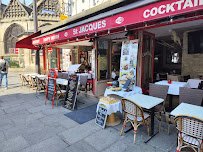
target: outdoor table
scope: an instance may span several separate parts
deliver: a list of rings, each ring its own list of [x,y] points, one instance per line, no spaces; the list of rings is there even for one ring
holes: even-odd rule
[[[41,80],[49,79],[48,78],[48,76],[46,75],[38,75],[40,76],[36,76]]]
[[[24,76],[29,76],[27,75],[34,76],[38,76],[40,74],[36,73],[32,73],[30,74],[24,74]]]
[[[171,84],[168,84],[168,81],[164,80],[162,81],[157,82],[154,84],[163,85],[168,85],[169,87],[168,91],[169,99],[169,111],[173,110],[172,109],[172,101],[173,95],[179,95],[179,88],[182,87],[187,87],[187,82],[182,82],[172,81]]]
[[[112,91],[107,88],[106,89],[104,95],[105,98],[106,96],[112,94],[120,96],[125,98],[126,97],[131,96],[135,94],[142,94],[142,89],[140,87],[134,86],[134,90],[127,92],[125,92],[126,88],[125,90],[123,87],[121,91]]]
[[[64,85],[66,86],[68,84],[68,80],[66,79],[57,78],[56,81],[57,84]]]
[[[106,125],[109,126],[113,126],[118,125],[121,121],[120,119],[116,118],[115,113],[119,111],[120,112],[122,113],[122,105],[120,100],[117,102],[112,104],[108,104],[104,102],[100,101],[97,105],[97,112],[99,108],[99,105],[103,104],[104,105],[105,105],[107,109],[107,113],[108,117]]]
[[[194,117],[199,118],[203,120],[203,107],[199,106],[186,103],[182,103],[176,107],[170,114],[174,116],[181,115],[188,115]]]
[[[140,107],[150,110],[151,119],[150,136],[146,141],[145,139],[145,143],[146,143],[158,133],[159,132],[155,133],[154,132],[154,107],[159,104],[165,101],[164,100],[164,99],[159,98],[146,95],[140,94],[134,94],[134,95],[127,97],[124,98],[127,99],[133,102],[134,102],[140,106]]]
[[[203,80],[196,78],[198,79],[189,79],[187,82],[187,86],[190,88],[198,88],[199,83],[202,81],[203,81]]]

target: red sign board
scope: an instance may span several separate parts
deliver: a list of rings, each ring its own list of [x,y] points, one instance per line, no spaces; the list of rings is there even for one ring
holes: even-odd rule
[[[52,53],[52,48],[48,48],[48,53]]]
[[[140,23],[148,21],[162,18],[177,15],[195,11],[203,9],[203,1],[201,0],[165,0],[150,5],[139,8],[125,12],[112,16],[96,21],[86,24],[73,28],[53,34],[43,37],[35,39],[32,40],[32,44],[35,45],[52,42],[65,39],[72,37],[75,37],[87,34],[106,30],[124,26],[129,25]]]
[[[19,49],[17,48],[15,48],[15,54],[19,54]]]

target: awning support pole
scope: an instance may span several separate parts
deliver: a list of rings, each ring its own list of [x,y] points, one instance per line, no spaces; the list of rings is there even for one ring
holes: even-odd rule
[[[34,32],[37,32],[38,31],[38,27],[37,14],[36,4],[36,0],[33,0],[33,16],[34,28]],[[35,59],[35,64],[36,62],[35,67],[36,73],[39,73],[40,75],[40,63],[39,52],[40,51],[36,50]]]

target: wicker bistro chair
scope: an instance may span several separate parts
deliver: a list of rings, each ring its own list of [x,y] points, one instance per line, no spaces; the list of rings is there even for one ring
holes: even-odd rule
[[[29,80],[22,74],[18,74],[20,75],[21,83],[21,88],[25,86],[27,84],[25,84],[26,82],[29,86]]]
[[[178,146],[176,152],[180,152],[182,148],[188,147],[192,148],[195,152],[202,152],[203,150],[203,120],[198,118],[193,117],[185,115],[180,115],[175,117],[175,122],[176,128],[178,132]]]
[[[31,77],[33,76],[28,75],[28,77],[30,84],[29,82],[30,86],[29,87],[29,92],[30,90],[31,86],[33,90],[34,87],[37,87],[37,83],[36,78]]]
[[[150,83],[149,86],[149,95],[155,97],[161,98],[164,99],[164,102],[156,106],[155,107],[155,114],[157,115],[155,115],[159,121],[159,133],[161,129],[161,122],[163,113],[165,116],[165,103],[168,91],[169,86],[165,85],[159,85]]]
[[[38,91],[38,93],[42,90],[44,90],[44,94],[46,91],[46,79],[42,80],[36,76],[35,80],[36,78],[35,82],[36,81],[37,84],[36,95]]]
[[[201,106],[203,98],[203,90],[195,89],[188,88],[184,87],[180,87],[179,90],[179,104],[182,103],[187,103],[199,106]],[[171,132],[169,132],[170,130],[170,123],[171,125],[174,119],[174,117],[172,116],[169,117],[168,128],[168,134]]]
[[[150,115],[146,113],[144,113],[141,107],[135,103],[131,101],[126,99],[122,99],[121,102],[122,100],[122,106],[124,111],[125,117],[125,118],[122,129],[120,135],[121,136],[123,132],[125,126],[126,127],[132,127],[130,126],[126,126],[126,123],[129,122],[131,123],[134,129],[134,139],[133,143],[135,144],[136,135],[137,131],[137,129],[143,122],[144,126],[147,120],[147,131],[149,136],[149,121]]]
[[[65,98],[66,92],[66,90],[62,90],[58,84],[56,84],[56,94],[57,98],[56,107],[58,106],[58,101],[60,97],[61,97]]]

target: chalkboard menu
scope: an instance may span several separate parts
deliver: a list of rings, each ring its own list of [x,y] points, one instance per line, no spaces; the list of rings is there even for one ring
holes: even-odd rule
[[[54,100],[55,92],[55,88],[56,84],[55,86],[56,79],[54,78],[49,78],[48,83],[47,95],[47,99],[50,100]]]
[[[100,127],[105,128],[106,121],[107,117],[107,109],[104,105],[100,104],[97,112],[95,123],[100,126]]]
[[[68,83],[67,87],[65,100],[64,105],[64,107],[70,109],[70,110],[74,110],[76,102],[77,95],[78,89],[78,76],[74,75],[70,75],[68,81]]]
[[[46,92],[45,105],[46,103],[47,98],[48,100],[53,101],[52,104],[52,110],[54,106],[54,102],[56,87],[56,73],[55,69],[52,69],[50,72],[50,74],[47,81],[47,87]]]

